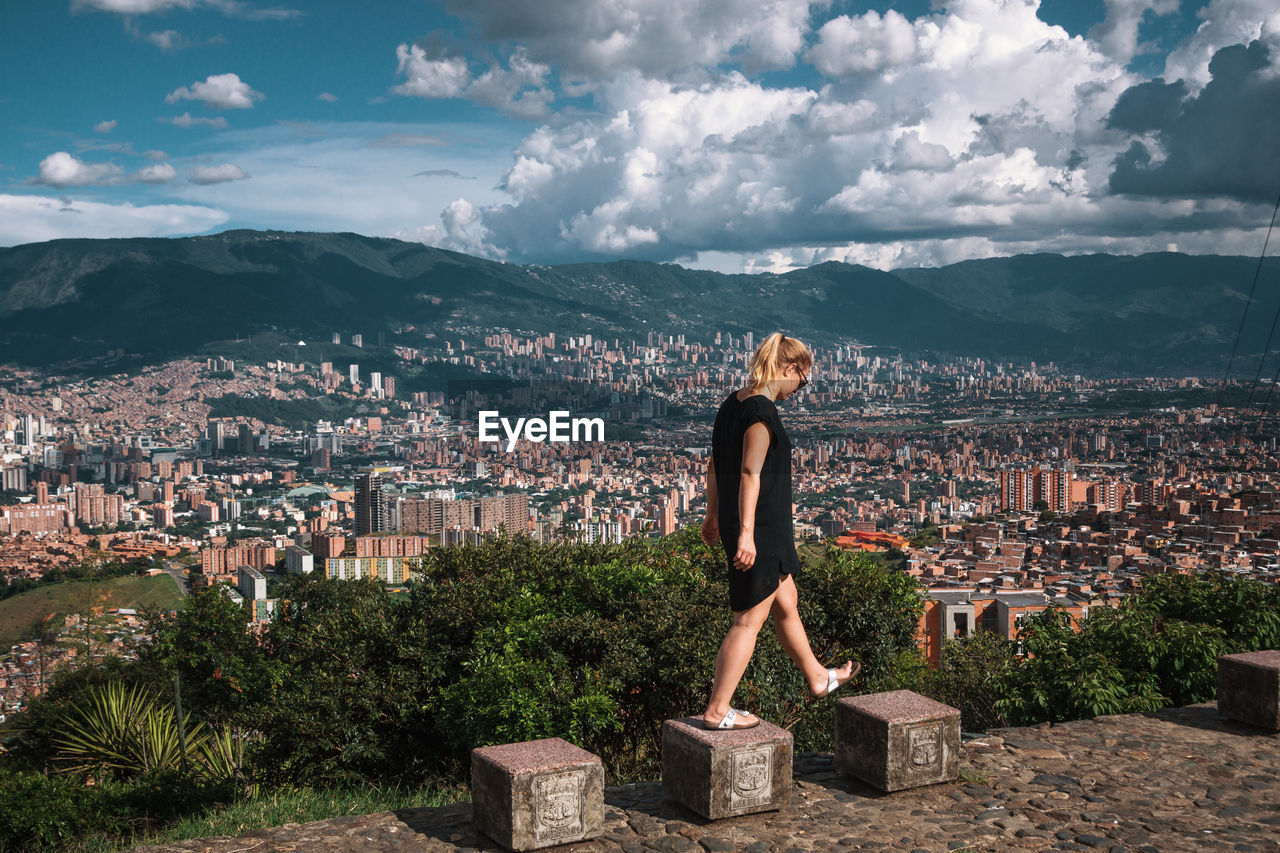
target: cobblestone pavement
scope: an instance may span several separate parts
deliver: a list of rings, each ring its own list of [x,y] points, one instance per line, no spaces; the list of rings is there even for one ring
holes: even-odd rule
[[[833,773],[830,754],[797,754],[792,802],[784,810],[709,822],[662,798],[661,784],[651,782],[605,789],[605,836],[557,848],[561,853],[643,853],[797,853],[828,850],[942,851],[957,850],[1197,851],[1204,850],[1280,851],[1280,736],[1224,719],[1213,702],[1150,713],[1114,716],[1048,726],[1007,729],[963,744],[961,781],[886,794]],[[490,851],[502,848],[472,832],[469,803],[331,819],[252,832],[235,838],[217,837],[135,849],[135,853],[249,853],[367,851]]]

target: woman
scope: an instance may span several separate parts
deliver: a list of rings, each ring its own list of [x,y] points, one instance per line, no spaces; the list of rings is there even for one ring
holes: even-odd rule
[[[806,678],[813,697],[824,697],[856,676],[861,666],[850,661],[838,669],[825,669],[812,652],[797,610],[797,592],[793,578],[800,568],[793,537],[790,444],[774,401],[789,398],[807,384],[814,358],[802,342],[775,332],[762,341],[751,358],[749,384],[726,397],[717,414],[713,429],[711,458],[707,474],[707,515],[702,527],[702,540],[711,548],[719,537],[729,563],[729,597],[734,619],[717,657],[711,696],[703,717],[704,728],[741,729],[759,725],[758,716],[730,707],[730,701],[753,653],[758,631],[771,614],[779,641]]]

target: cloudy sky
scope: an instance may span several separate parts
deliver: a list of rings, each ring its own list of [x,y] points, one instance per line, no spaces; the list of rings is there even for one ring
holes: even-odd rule
[[[549,263],[629,257],[734,271],[782,270],[837,258],[886,269],[1035,251],[1132,253],[1170,249],[1193,253],[1258,255],[1280,185],[1280,6],[1275,0],[971,0],[864,3],[829,0],[307,0],[39,0],[7,8],[0,40],[0,246],[68,237],[179,236],[242,228],[352,232],[405,239],[517,262]]]

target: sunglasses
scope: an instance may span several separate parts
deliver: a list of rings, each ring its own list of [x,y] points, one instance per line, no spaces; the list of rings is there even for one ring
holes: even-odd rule
[[[801,378],[799,383],[796,389],[798,391],[806,386],[809,382],[807,376],[801,373]]]

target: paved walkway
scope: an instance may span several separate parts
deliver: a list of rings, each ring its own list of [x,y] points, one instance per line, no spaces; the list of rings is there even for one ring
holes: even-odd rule
[[[663,799],[660,783],[646,783],[605,789],[606,836],[554,849],[563,853],[643,853],[797,853],[832,850],[939,851],[1073,850],[1088,851],[1280,851],[1280,736],[1221,718],[1213,702],[1145,714],[1122,715],[1048,726],[1008,729],[962,746],[962,781],[886,794],[832,773],[830,754],[799,754],[795,763],[792,805],[781,811],[708,822]],[[137,849],[136,853],[247,853],[369,851],[488,851],[502,849],[471,831],[469,803],[282,826],[233,838],[211,838]]]

